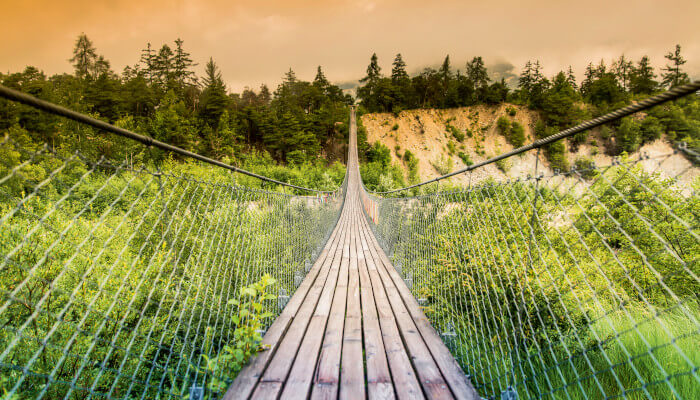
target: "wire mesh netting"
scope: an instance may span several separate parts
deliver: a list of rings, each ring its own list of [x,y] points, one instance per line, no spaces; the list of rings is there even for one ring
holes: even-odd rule
[[[591,165],[561,174],[543,174],[535,169],[528,178],[497,181],[490,179],[459,190],[440,191],[434,185],[427,194],[399,197],[364,196],[366,215],[383,247],[436,328],[481,395],[490,398],[532,398],[593,399],[619,397],[636,398],[698,398],[700,394],[700,357],[699,268],[700,242],[698,224],[700,175],[692,163],[698,163],[698,155],[683,147],[685,163],[678,163],[679,154],[621,158],[606,166]]]
[[[0,384],[4,398],[147,398],[216,397],[231,381],[239,354],[237,330],[244,328],[262,334],[297,288],[336,223],[342,205],[343,189],[310,197],[237,186],[230,171],[199,168],[204,173],[194,174],[195,162],[165,172],[106,159],[90,160],[78,152],[66,154],[46,146],[37,148],[5,138],[0,140],[0,285],[2,297],[0,308]]]

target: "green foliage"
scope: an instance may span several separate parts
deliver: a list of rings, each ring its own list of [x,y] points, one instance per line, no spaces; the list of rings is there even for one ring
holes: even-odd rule
[[[513,121],[508,135],[508,139],[511,144],[517,148],[523,146],[525,143],[525,136],[524,129],[522,125],[516,121]]]
[[[510,120],[506,117],[502,116],[498,118],[497,123],[497,127],[503,136],[507,137],[509,133],[511,124]]]
[[[255,283],[241,289],[237,299],[228,300],[229,305],[235,307],[237,311],[230,321],[236,325],[233,340],[229,343],[224,345],[216,356],[210,357],[203,355],[205,361],[204,370],[209,379],[206,387],[214,393],[224,393],[231,381],[255,354],[263,349],[260,344],[262,340],[261,330],[267,324],[266,320],[272,318],[274,314],[265,310],[265,305],[277,297],[268,291],[278,282],[266,273]],[[205,348],[211,347],[211,339],[205,343]],[[206,334],[209,339],[212,335]]]
[[[387,167],[391,161],[391,153],[388,147],[381,143],[382,142],[377,141],[368,149],[366,153],[366,157],[369,162],[376,162],[380,163],[383,167]]]
[[[404,154],[403,159],[405,161],[408,168],[408,180],[409,184],[414,184],[419,182],[419,161],[417,157],[413,153],[408,150],[406,150]]]
[[[574,163],[574,167],[577,172],[583,179],[590,180],[598,176],[600,174],[595,167],[594,161],[589,158],[581,157],[576,159]]]
[[[616,144],[615,148],[617,154],[624,152],[633,152],[638,149],[638,148],[641,143],[641,134],[640,123],[635,119],[631,117],[627,117],[622,119],[621,125],[617,128],[614,136]]]
[[[395,131],[399,129],[399,126],[397,122],[396,125],[395,123],[392,127],[392,130]]]
[[[450,155],[452,155],[454,154],[456,150],[456,146],[454,142],[450,140],[447,145],[448,151]]]
[[[516,121],[511,122],[506,116],[500,116],[497,121],[497,126],[502,135],[506,138],[507,141],[515,147],[520,147],[524,145],[525,141],[525,134],[524,129],[522,125]]]
[[[517,111],[517,110],[515,107],[511,106],[507,106],[506,109],[507,114],[512,117],[516,115]]]
[[[446,126],[446,128],[451,135],[459,142],[460,142],[464,141],[465,137],[465,133],[464,133],[454,126],[448,123]]]
[[[451,157],[445,157],[442,153],[439,158],[432,161],[431,164],[440,175],[444,175],[450,173],[453,167],[453,161]]]
[[[508,385],[518,390],[518,398],[544,397],[582,399],[604,397],[623,397],[644,387],[652,398],[697,398],[698,383],[690,373],[700,360],[694,316],[700,311],[695,296],[700,285],[688,269],[700,245],[682,221],[693,221],[698,204],[697,196],[688,197],[673,181],[644,173],[641,167],[625,165],[602,170],[605,176],[591,182],[588,194],[573,193],[556,185],[510,182],[504,185],[488,182],[457,193],[422,199],[422,208],[402,199],[384,204],[397,219],[380,222],[376,230],[391,244],[395,260],[401,260],[403,274],[414,276],[413,294],[428,301],[423,310],[438,332],[454,330],[456,337],[444,339],[483,397],[499,396]],[[504,339],[516,333],[518,338],[503,352]],[[649,225],[659,234],[650,236]],[[670,217],[666,207],[672,209],[676,217]],[[493,250],[483,254],[482,248]]]
[[[470,166],[474,164],[474,163],[469,156],[469,155],[463,152],[459,152],[458,155],[465,165]]]

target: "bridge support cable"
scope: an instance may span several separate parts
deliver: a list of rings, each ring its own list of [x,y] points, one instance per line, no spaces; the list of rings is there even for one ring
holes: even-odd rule
[[[421,307],[481,396],[488,398],[696,398],[700,390],[698,343],[700,339],[700,228],[698,224],[700,172],[697,166],[700,155],[680,143],[675,151],[617,157],[605,164],[588,163],[564,172],[550,172],[546,158],[546,145],[587,129],[699,90],[699,81],[653,97],[490,160],[421,184],[383,193],[368,193],[362,197],[368,223]],[[535,169],[525,176],[500,175],[480,182],[473,172],[493,162],[537,150]],[[461,173],[469,174],[469,187],[450,185],[449,178]],[[444,180],[441,190],[433,190],[428,183]]]

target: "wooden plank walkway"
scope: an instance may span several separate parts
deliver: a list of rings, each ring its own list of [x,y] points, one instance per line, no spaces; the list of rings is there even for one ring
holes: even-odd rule
[[[453,399],[480,399],[467,378],[423,313],[418,304],[380,247],[369,226],[362,207],[360,178],[357,158],[355,114],[351,114],[346,197],[340,218],[325,247],[302,283],[281,314],[274,322],[262,340],[270,348],[260,353],[240,373],[225,395],[225,399],[365,399]]]

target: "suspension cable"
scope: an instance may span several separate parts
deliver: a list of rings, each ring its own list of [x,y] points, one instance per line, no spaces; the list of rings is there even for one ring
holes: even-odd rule
[[[280,181],[248,171],[196,153],[157,140],[150,137],[138,134],[123,128],[118,127],[87,115],[64,107],[38,98],[34,96],[0,85],[0,96],[5,98],[52,114],[61,116],[77,122],[92,126],[98,129],[112,133],[141,143],[147,146],[151,146],[210,164],[252,177],[260,180],[285,186],[300,190],[317,193],[331,193],[334,191],[323,191],[304,187]]]
[[[375,194],[389,194],[407,190],[435,182],[479,168],[530,150],[540,148],[546,145],[619,119],[637,112],[645,110],[666,102],[677,99],[700,90],[700,80],[676,87],[665,92],[624,107],[611,112],[541,139],[536,140],[530,144],[514,149],[510,151],[451,173],[446,174],[426,181],[402,188],[381,192],[372,192]]]

